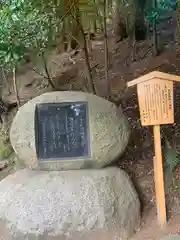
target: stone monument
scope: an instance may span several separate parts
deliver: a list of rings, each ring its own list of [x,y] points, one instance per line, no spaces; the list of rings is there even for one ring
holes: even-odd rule
[[[127,121],[121,110],[111,103],[94,95],[80,92],[50,92],[33,99],[20,108],[12,124],[10,136],[14,150],[26,168],[18,171],[0,182],[0,239],[7,240],[34,240],[57,240],[97,240],[101,239],[106,240],[114,239],[127,240],[139,226],[140,220],[140,204],[138,196],[130,179],[124,171],[117,167],[104,167],[113,162],[122,155],[128,142],[129,134],[129,129]]]
[[[129,139],[129,127],[127,121],[120,108],[118,109],[113,103],[94,95],[81,92],[50,92],[37,97],[33,99],[21,107],[14,119],[11,129],[10,136],[12,145],[16,153],[26,166],[32,169],[49,170],[65,170],[87,168],[101,168],[111,163],[123,154]]]

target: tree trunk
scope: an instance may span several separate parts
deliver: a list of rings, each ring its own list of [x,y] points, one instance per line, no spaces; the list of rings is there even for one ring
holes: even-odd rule
[[[86,70],[88,83],[88,87],[89,87],[91,92],[94,94],[96,94],[96,90],[94,84],[92,76],[91,68],[89,58],[87,43],[86,35],[83,28],[79,14],[79,9],[77,9],[74,15],[74,12],[71,12],[72,17],[76,23],[76,30],[78,31],[78,35],[81,34],[82,40],[82,46],[81,46],[83,50],[85,63]],[[81,44],[81,40],[80,42],[75,36],[72,37],[75,39],[77,39],[76,41]],[[78,5],[77,6],[78,8]]]
[[[128,6],[124,5],[127,3],[119,0],[116,0],[116,4],[114,21],[114,25],[113,27],[114,31],[114,35],[116,39],[116,42],[120,41],[127,37],[129,37],[129,28],[131,33],[132,29],[132,27],[135,34],[136,41],[137,40],[145,40],[146,36],[146,27],[144,17],[144,13],[146,1],[144,0],[129,0],[129,4]]]
[[[95,94],[96,94],[96,91],[93,80],[91,70],[89,59],[89,56],[87,47],[87,43],[85,34],[82,28],[81,31],[83,35],[83,47],[85,62],[86,70],[87,72],[88,86],[89,87],[91,92]]]
[[[54,90],[56,88],[54,83],[49,73],[46,60],[44,55],[44,51],[42,54],[42,58],[45,72],[46,72],[47,78],[50,85]]]
[[[147,33],[146,35],[147,29],[145,21],[145,9],[147,4],[145,3],[149,0],[136,0],[134,1],[136,9],[135,24],[135,34],[137,42],[139,40],[145,40],[147,35]]]
[[[18,110],[20,106],[20,100],[18,92],[17,84],[16,73],[16,69],[14,66],[13,71],[13,82],[15,94],[16,96],[17,104]]]
[[[115,15],[113,22],[113,32],[116,42],[123,40],[126,36],[127,37],[126,27],[125,23],[124,18],[125,13],[122,13],[121,11],[122,9],[120,7],[120,1],[118,0],[116,0],[115,12],[114,17]]]
[[[90,55],[92,52],[92,40],[91,35],[92,34],[88,33],[86,35],[86,40],[88,52]]]
[[[69,2],[65,5],[66,7],[65,12],[68,12],[68,14],[65,18],[64,20],[66,23],[65,28],[67,43],[67,50],[68,52],[72,50],[72,49],[76,49],[78,45],[78,42],[73,39],[79,39],[79,29],[78,24],[80,16],[79,11],[79,6],[78,8],[79,1],[77,0],[69,0]],[[72,7],[73,5],[73,9]]]
[[[6,73],[4,68],[2,66],[1,68],[1,72],[2,78],[6,85],[8,89],[8,93],[10,96],[11,92],[10,85],[9,85]]]
[[[158,39],[157,35],[156,22],[158,20],[154,19],[153,24],[153,55],[156,56],[158,55]],[[157,7],[157,0],[153,0],[153,9],[156,9]]]
[[[176,10],[176,46],[179,54],[180,48],[180,6],[178,6]]]
[[[106,20],[107,22],[108,8],[108,1],[106,0],[104,0],[104,49],[105,57],[104,55],[105,59],[105,77],[107,89],[107,97],[108,99],[110,95],[110,91],[109,76],[109,58],[108,43],[107,28],[107,24]]]

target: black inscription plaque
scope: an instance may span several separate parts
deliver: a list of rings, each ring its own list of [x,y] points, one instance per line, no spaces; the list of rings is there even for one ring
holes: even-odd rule
[[[88,102],[76,102],[74,103],[48,103],[40,104],[36,105],[35,114],[35,139],[37,158],[40,160],[54,160],[68,158],[88,157],[90,152],[89,149],[89,132],[88,109]]]

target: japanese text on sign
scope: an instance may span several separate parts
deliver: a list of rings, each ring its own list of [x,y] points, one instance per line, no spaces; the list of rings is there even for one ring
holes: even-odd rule
[[[173,94],[173,82],[166,80],[153,79],[153,80],[148,81],[138,84],[137,89],[138,87],[138,98],[140,109],[141,122],[143,126],[147,125],[166,124],[175,122],[174,121],[174,117]]]

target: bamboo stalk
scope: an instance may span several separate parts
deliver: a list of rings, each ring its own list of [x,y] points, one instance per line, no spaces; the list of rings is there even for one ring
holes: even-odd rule
[[[104,19],[103,17],[104,21],[104,50],[105,56],[104,54],[105,60],[105,77],[107,89],[107,95],[108,99],[110,95],[110,91],[109,76],[109,71],[108,73],[109,67],[109,57],[108,44],[107,27],[107,21],[108,4],[107,0],[104,0]]]
[[[87,33],[86,38],[87,47],[89,54],[92,53],[92,43],[90,33]]]
[[[82,47],[84,55],[86,69],[88,82],[88,87],[89,87],[91,92],[94,94],[96,94],[96,91],[92,76],[91,68],[90,64],[88,51],[87,44],[86,36],[82,25],[80,21],[79,16],[78,17],[73,15],[73,13],[71,13],[71,14],[73,18],[76,22],[79,29],[82,35],[82,37],[83,43],[81,47]]]

